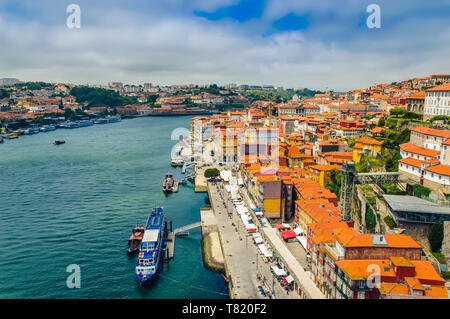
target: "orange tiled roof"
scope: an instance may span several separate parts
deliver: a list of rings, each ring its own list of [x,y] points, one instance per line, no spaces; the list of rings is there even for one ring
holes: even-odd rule
[[[416,154],[425,156],[430,157],[437,157],[440,152],[435,150],[432,150],[420,147],[412,143],[408,142],[408,143],[401,144],[400,147],[403,151]]]
[[[433,166],[426,168],[425,169],[425,170],[440,175],[450,176],[450,166],[441,164]]]
[[[379,247],[373,244],[371,234],[359,234],[355,236],[348,236],[336,237],[343,247]],[[388,247],[403,248],[422,248],[422,246],[410,236],[406,235],[384,234]]]
[[[411,129],[411,131],[426,135],[441,137],[446,138],[450,138],[450,131],[444,130],[439,130],[426,127],[422,127],[418,127],[417,128]]]
[[[440,85],[433,88],[427,90],[427,92],[432,91],[450,91],[450,83],[447,83]]]
[[[401,163],[416,167],[421,168],[421,165],[422,161],[418,159],[411,158],[407,157],[409,158],[406,158],[399,160],[399,163]]]

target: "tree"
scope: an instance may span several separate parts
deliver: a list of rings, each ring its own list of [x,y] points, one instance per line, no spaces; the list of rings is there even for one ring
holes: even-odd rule
[[[208,168],[210,169],[206,169],[204,175],[205,178],[214,178],[220,175],[220,171],[216,168]]]
[[[378,123],[379,128],[380,127],[384,127],[385,125],[385,119],[383,118],[381,118]]]
[[[395,108],[390,110],[390,115],[393,116],[401,116],[407,113],[408,111],[405,109]]]
[[[431,192],[432,191],[428,188],[424,186],[419,184],[415,184],[413,187],[413,193],[412,195],[419,198],[426,197],[428,197]]]
[[[376,223],[377,225],[376,217],[371,208],[367,203],[366,209],[365,220],[365,221],[367,229],[371,232],[375,231]]]
[[[430,230],[428,238],[432,252],[439,252],[441,248],[444,235],[444,228],[442,223],[437,222],[432,225],[432,226]]]

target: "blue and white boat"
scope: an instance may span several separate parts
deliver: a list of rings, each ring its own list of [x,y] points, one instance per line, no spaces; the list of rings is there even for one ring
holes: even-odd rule
[[[162,207],[155,207],[152,211],[148,218],[139,252],[135,273],[136,279],[141,286],[147,286],[157,278],[162,265],[161,265],[163,256],[162,253],[165,245],[166,231],[166,218],[165,213]]]
[[[40,130],[42,132],[47,132],[56,130],[56,126],[52,125],[47,125],[40,127],[39,131]]]
[[[107,117],[108,123],[114,123],[119,122],[121,121],[121,117],[119,116],[115,116],[111,117]]]
[[[91,120],[81,120],[77,122],[80,128],[81,127],[85,127],[94,125],[94,122]]]

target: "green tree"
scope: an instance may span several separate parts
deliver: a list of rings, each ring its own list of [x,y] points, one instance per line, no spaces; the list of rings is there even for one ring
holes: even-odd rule
[[[378,123],[379,128],[380,127],[384,127],[385,126],[385,122],[386,122],[384,118],[381,118]]]
[[[440,251],[442,244],[444,233],[444,228],[442,223],[437,222],[432,225],[432,226],[430,230],[428,238],[430,245],[432,251],[435,252],[440,252]]]
[[[362,156],[361,154],[360,162],[356,164],[356,169],[357,173],[368,173],[369,171],[369,160],[367,156],[363,154]]]
[[[220,171],[216,168],[208,168],[210,169],[206,169],[204,173],[204,177],[207,178],[212,178],[216,177],[220,175]]]
[[[375,231],[376,223],[377,223],[375,214],[373,212],[372,208],[367,204],[366,208],[365,221],[367,229],[371,232]]]
[[[422,198],[423,197],[428,197],[431,192],[432,191],[428,188],[424,186],[419,184],[415,184],[413,187],[413,190],[412,195],[416,197]]]

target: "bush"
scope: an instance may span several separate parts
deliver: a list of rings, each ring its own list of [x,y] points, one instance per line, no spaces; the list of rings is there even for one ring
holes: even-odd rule
[[[428,188],[424,186],[419,184],[415,184],[413,187],[413,196],[421,198],[424,197],[428,197],[431,192],[432,191]]]
[[[212,178],[216,177],[220,175],[220,171],[216,168],[208,168],[210,169],[206,169],[204,174],[205,178]]]
[[[440,253],[432,252],[433,256],[437,259],[440,264],[445,264],[447,263],[446,256],[444,254]]]
[[[443,224],[438,222],[433,224],[430,230],[428,238],[432,252],[439,252],[441,248],[443,239]]]
[[[376,204],[376,197],[374,196],[370,196],[366,197],[368,202],[373,205],[374,204]]]
[[[396,227],[397,225],[391,216],[385,216],[387,217],[383,217],[385,218],[383,219],[387,226],[391,228]]]
[[[444,120],[446,122],[450,120],[450,116],[443,115],[439,115],[437,116],[436,116],[430,119],[431,124],[432,123],[437,120]]]
[[[401,116],[405,115],[408,111],[405,109],[395,108],[390,110],[390,115],[393,116]]]
[[[368,204],[366,207],[365,221],[367,229],[371,232],[375,231],[376,223],[376,217],[371,208]]]

